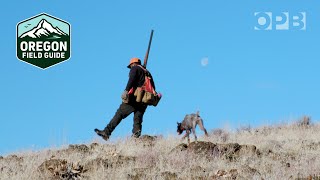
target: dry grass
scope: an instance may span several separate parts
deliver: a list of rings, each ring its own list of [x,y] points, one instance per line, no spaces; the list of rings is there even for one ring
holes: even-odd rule
[[[307,123],[305,119],[294,123],[255,128],[249,127],[242,127],[233,132],[222,129],[216,129],[211,131],[209,138],[199,138],[199,141],[204,141],[221,144],[237,143],[241,145],[254,145],[257,149],[257,153],[243,152],[237,157],[230,159],[219,156],[196,155],[190,151],[186,151],[172,150],[182,143],[179,136],[170,136],[153,140],[150,137],[145,139],[136,140],[128,138],[120,139],[115,142],[109,142],[101,144],[95,143],[84,145],[70,145],[69,147],[53,150],[43,150],[36,152],[25,152],[0,158],[0,179],[72,179],[184,179],[290,179],[307,178],[319,179],[320,171],[320,143],[319,139],[320,135],[320,125],[310,123],[310,118]],[[61,163],[56,166],[50,165],[44,166],[42,163],[49,159],[54,160],[65,160],[64,168]]]

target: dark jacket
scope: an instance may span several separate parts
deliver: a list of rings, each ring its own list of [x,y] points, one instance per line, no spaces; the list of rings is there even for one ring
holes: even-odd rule
[[[145,73],[143,69],[141,67],[137,66],[133,66],[130,70],[129,77],[129,79],[125,90],[129,91],[132,87],[135,89],[138,87],[139,87],[143,86],[145,78]]]

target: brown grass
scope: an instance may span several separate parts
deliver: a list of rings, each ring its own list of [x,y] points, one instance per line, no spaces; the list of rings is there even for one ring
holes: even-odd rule
[[[52,150],[44,150],[33,152],[25,152],[0,157],[0,179],[72,179],[185,179],[291,179],[308,178],[319,179],[320,171],[320,124],[311,124],[310,120],[303,119],[294,123],[255,128],[249,127],[238,129],[234,132],[222,129],[212,129],[209,138],[200,137],[198,141],[205,141],[217,144],[224,144],[237,143],[241,145],[254,145],[257,149],[258,155],[253,155],[249,152],[242,152],[239,157],[231,158],[225,158],[221,156],[214,156],[198,155],[188,151],[172,150],[182,143],[179,137],[175,136],[161,137],[154,140],[146,138],[139,140],[124,138],[114,142],[93,143],[84,145],[70,145],[69,147]],[[49,159],[64,162],[64,166],[58,163],[55,167]],[[47,161],[47,165],[43,164]]]

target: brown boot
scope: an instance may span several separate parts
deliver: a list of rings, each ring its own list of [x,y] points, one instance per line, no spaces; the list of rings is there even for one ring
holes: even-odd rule
[[[108,141],[109,137],[110,136],[106,134],[105,131],[102,131],[98,129],[94,129],[94,131],[95,131],[97,135],[101,136],[105,141]]]
[[[134,133],[133,133],[131,137],[138,138],[141,136],[141,131],[140,130],[138,131]]]

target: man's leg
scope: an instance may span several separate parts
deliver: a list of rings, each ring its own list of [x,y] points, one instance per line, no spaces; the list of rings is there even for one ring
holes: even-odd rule
[[[108,125],[106,126],[104,130],[107,135],[110,136],[113,131],[116,127],[121,121],[121,120],[125,118],[129,115],[134,111],[134,107],[128,104],[122,103],[118,109],[114,116],[110,121]]]
[[[142,128],[143,116],[147,107],[146,105],[139,105],[134,112],[134,119],[133,128],[132,132],[134,137],[138,138],[141,134]]]

